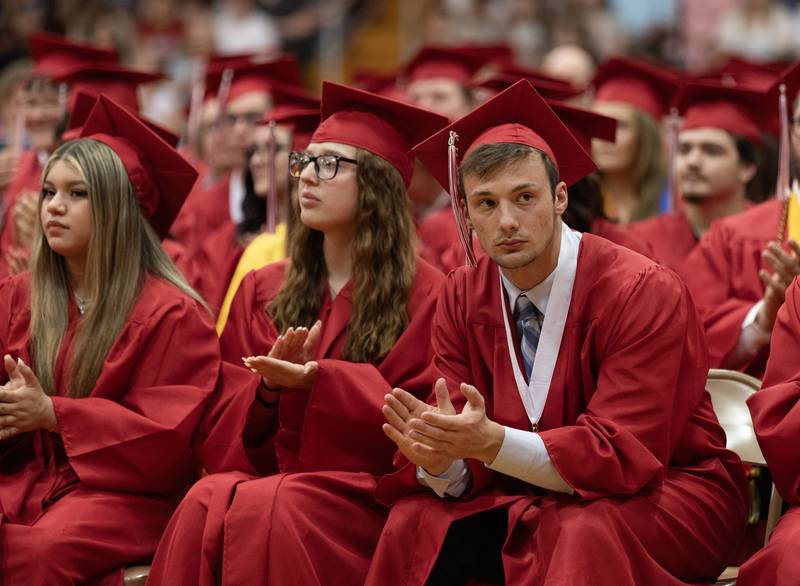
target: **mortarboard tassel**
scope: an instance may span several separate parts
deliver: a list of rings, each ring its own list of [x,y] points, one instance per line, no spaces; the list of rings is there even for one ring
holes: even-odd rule
[[[268,168],[269,176],[268,183],[267,204],[266,233],[274,234],[277,226],[278,191],[277,184],[277,167],[276,162],[277,152],[276,135],[275,130],[276,122],[273,120],[269,122],[269,128],[270,134],[268,150],[269,163]]]
[[[789,130],[788,107],[785,84],[781,84],[779,88],[779,112],[780,126],[779,149],[777,181],[775,193],[775,197],[781,200],[786,200],[791,196],[790,187],[790,149]]]
[[[468,226],[464,206],[459,196],[458,163],[457,147],[454,145],[459,136],[453,131],[450,131],[448,142],[448,170],[451,204],[457,227],[460,240],[466,256],[466,264],[471,267],[475,267],[477,264],[475,253],[472,244],[472,235],[471,230]]]
[[[63,82],[58,85],[58,119],[63,120],[68,112],[68,102],[69,92],[67,83]]]
[[[668,189],[667,213],[677,210],[679,206],[679,192],[676,175],[676,161],[678,146],[678,138],[680,130],[680,116],[677,108],[673,106],[670,110],[667,120],[668,142],[667,146],[668,168]]]

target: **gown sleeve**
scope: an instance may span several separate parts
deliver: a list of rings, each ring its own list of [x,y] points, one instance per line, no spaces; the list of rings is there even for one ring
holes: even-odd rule
[[[800,436],[800,361],[797,356],[800,345],[800,281],[795,280],[787,293],[786,301],[780,310],[772,335],[772,349],[767,366],[762,389],[748,399],[757,437],[776,486],[784,499],[794,504],[800,504],[800,448],[797,443]]]
[[[192,299],[182,297],[176,302],[161,306],[141,323],[125,328],[109,354],[98,382],[118,396],[112,399],[96,395],[83,399],[52,397],[60,433],[69,462],[83,483],[94,488],[149,493],[160,493],[180,490],[196,476],[198,470],[191,449],[191,437],[216,384],[220,366],[219,345],[212,324]]]

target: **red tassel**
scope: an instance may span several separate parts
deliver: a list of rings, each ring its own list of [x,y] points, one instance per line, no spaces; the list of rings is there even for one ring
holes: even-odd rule
[[[465,252],[466,264],[471,267],[475,267],[477,264],[475,253],[472,244],[472,231],[467,222],[465,203],[460,196],[459,182],[458,177],[458,153],[455,143],[458,139],[458,135],[454,131],[450,131],[448,142],[448,167],[449,189],[452,209],[455,219],[458,231],[459,239]]]
[[[775,197],[781,200],[788,200],[791,194],[790,189],[790,147],[788,107],[785,83],[779,86],[779,108],[780,126],[779,151],[777,181],[775,193]]]
[[[269,142],[269,149],[268,153],[269,161],[268,169],[269,173],[267,203],[266,232],[271,234],[275,233],[277,225],[278,190],[277,183],[277,167],[276,163],[277,149],[275,128],[276,124],[274,120],[269,122],[269,129],[270,133]]]
[[[192,71],[191,92],[188,119],[187,118],[186,141],[190,148],[196,152],[199,152],[199,137],[203,99],[205,91],[205,65],[202,60],[198,60],[194,65]]]

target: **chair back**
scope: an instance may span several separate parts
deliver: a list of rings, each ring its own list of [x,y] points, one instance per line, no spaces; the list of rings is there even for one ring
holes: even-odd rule
[[[766,462],[757,441],[750,412],[746,403],[747,398],[758,390],[761,385],[759,380],[749,375],[740,372],[722,369],[710,369],[706,387],[711,397],[713,407],[720,424],[726,435],[726,447],[738,455],[743,462],[766,467]]]

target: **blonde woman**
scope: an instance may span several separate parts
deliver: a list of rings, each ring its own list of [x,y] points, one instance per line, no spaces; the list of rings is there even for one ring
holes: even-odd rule
[[[290,173],[299,179],[300,222],[290,240],[290,259],[250,273],[241,284],[221,339],[224,359],[244,363],[259,375],[261,386],[242,401],[243,438],[261,478],[239,473],[211,475],[194,486],[175,514],[160,545],[150,576],[149,584],[236,584],[250,582],[256,574],[261,584],[362,584],[373,547],[384,521],[384,509],[371,498],[379,475],[392,470],[393,445],[382,432],[384,395],[400,384],[422,398],[432,390],[430,327],[442,275],[414,255],[407,189],[414,165],[409,148],[428,132],[445,126],[447,119],[412,106],[341,85],[323,84],[322,122],[304,151],[290,153]]]
[[[80,138],[63,144],[51,155],[44,169],[31,269],[0,284],[0,349],[5,357],[0,399],[0,574],[7,584],[122,583],[122,566],[151,556],[178,498],[197,475],[188,442],[216,381],[220,363],[218,343],[207,311],[161,248],[160,241],[195,180],[197,172],[168,145],[130,113],[104,97],[99,99],[85,124]]]

